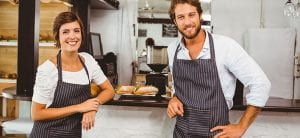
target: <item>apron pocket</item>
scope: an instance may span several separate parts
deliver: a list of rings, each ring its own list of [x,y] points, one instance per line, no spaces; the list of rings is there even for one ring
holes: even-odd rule
[[[188,134],[191,136],[210,136],[211,118],[211,114],[210,110],[200,110],[196,108],[188,107],[187,106],[185,112],[184,116],[185,115],[188,122]]]
[[[49,134],[50,138],[81,138],[81,129],[79,130],[72,130],[72,131],[56,128],[52,128],[51,127],[50,132]]]

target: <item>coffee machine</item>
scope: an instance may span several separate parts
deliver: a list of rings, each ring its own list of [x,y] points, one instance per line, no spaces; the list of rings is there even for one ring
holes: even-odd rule
[[[152,85],[158,88],[159,90],[155,97],[159,100],[163,97],[160,96],[166,94],[166,87],[168,84],[168,71],[162,71],[167,67],[168,63],[167,50],[167,46],[161,46],[155,45],[154,39],[152,38],[147,38],[146,41],[146,45],[147,51],[146,49],[147,59],[147,63],[148,67],[152,70],[150,73],[146,74],[146,85]]]
[[[166,93],[166,87],[168,84],[168,80],[167,73],[162,73],[163,69],[167,67],[167,64],[147,64],[152,70],[153,71],[147,74],[146,75],[146,85],[152,85],[158,88],[159,90],[155,97],[159,99],[161,99],[161,95],[167,94]]]

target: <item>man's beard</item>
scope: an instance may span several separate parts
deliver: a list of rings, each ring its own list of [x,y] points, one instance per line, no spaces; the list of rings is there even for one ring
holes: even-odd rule
[[[195,33],[190,35],[186,35],[184,32],[179,29],[178,29],[182,36],[184,36],[184,38],[188,39],[192,39],[196,37],[199,33],[201,30],[201,25],[199,25],[196,29]]]

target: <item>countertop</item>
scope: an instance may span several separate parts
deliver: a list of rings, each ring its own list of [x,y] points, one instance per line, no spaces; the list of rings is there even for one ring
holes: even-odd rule
[[[148,96],[130,95],[118,95],[114,96],[119,98],[115,98],[111,101],[105,104],[110,105],[128,106],[135,106],[152,107],[160,107],[164,108],[167,107],[168,103],[168,98],[162,97]]]
[[[106,103],[106,105],[128,106],[132,106],[153,107],[157,107],[166,108],[168,104],[169,99],[164,97],[158,98],[154,96],[148,96],[128,95],[117,95],[113,100]],[[263,109],[263,111],[267,111],[286,112],[300,112],[300,99],[292,100],[294,99],[286,99],[270,97],[266,105]],[[31,97],[29,96],[24,96],[16,95],[16,88],[15,86],[3,89],[3,97],[13,99],[24,100],[31,101]],[[245,100],[244,101],[244,105],[234,105],[232,109],[233,110],[245,110],[247,106],[246,107]]]

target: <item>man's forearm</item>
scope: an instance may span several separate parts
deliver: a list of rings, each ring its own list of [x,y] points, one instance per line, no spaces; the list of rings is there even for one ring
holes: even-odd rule
[[[248,130],[248,128],[255,119],[258,114],[261,110],[261,108],[260,107],[256,107],[254,106],[248,105],[245,112],[244,113],[242,117],[239,122],[239,125],[246,130],[247,128]]]

